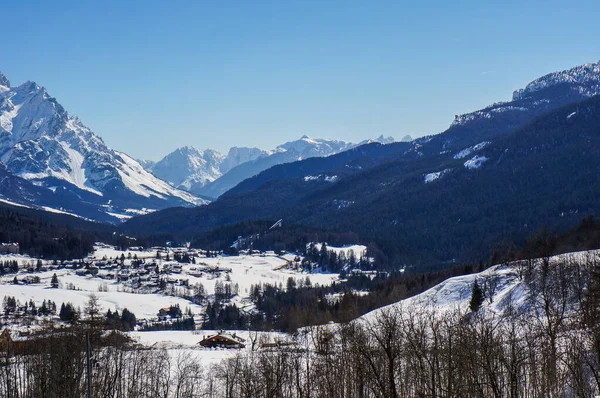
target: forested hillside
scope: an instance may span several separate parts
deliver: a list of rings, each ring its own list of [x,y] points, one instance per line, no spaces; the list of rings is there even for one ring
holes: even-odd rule
[[[152,230],[192,238],[217,226],[230,224],[246,219],[284,219],[288,222],[337,231],[350,231],[365,237],[386,240],[393,244],[398,252],[398,263],[451,263],[458,261],[482,259],[496,242],[507,239],[518,243],[544,225],[562,230],[576,224],[586,213],[598,214],[600,186],[594,172],[598,165],[600,130],[600,99],[595,97],[581,103],[569,105],[541,116],[518,130],[501,136],[462,157],[459,151],[415,158],[404,156],[346,175],[334,181],[296,177],[305,171],[296,171],[287,179],[267,178],[252,189],[241,188],[253,181],[241,184],[239,193],[234,190],[209,206],[193,209],[176,208],[134,219],[123,225],[126,231]],[[438,178],[427,180],[427,176],[437,174]],[[264,173],[277,174],[277,168]],[[335,171],[327,171],[329,176],[337,175]]]

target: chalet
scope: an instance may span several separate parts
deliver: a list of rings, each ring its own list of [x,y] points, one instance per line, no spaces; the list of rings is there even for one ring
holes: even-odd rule
[[[221,332],[217,333],[219,334],[208,336],[204,336],[206,337],[197,344],[202,345],[200,346],[207,348],[234,348],[237,349],[246,347],[243,343],[246,341],[234,333],[232,334]]]
[[[18,254],[19,252],[20,246],[19,248],[19,243],[0,243],[0,254]]]
[[[170,316],[171,311],[171,307],[164,307],[160,309],[159,308],[158,317],[159,321],[165,321],[171,318],[171,314]]]

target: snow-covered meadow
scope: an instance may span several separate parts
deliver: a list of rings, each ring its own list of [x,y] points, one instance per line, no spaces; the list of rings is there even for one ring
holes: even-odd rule
[[[182,298],[147,290],[142,295],[139,290],[134,291],[126,281],[106,277],[119,271],[100,269],[96,276],[78,274],[74,268],[62,268],[30,273],[26,268],[35,264],[38,260],[20,255],[0,255],[0,261],[16,260],[21,268],[18,274],[7,274],[0,278],[0,296],[13,296],[22,303],[32,300],[38,306],[45,300],[52,300],[59,306],[63,303],[71,303],[76,307],[83,308],[92,294],[96,296],[103,310],[121,311],[125,308],[134,313],[138,319],[151,319],[156,317],[159,309],[173,305],[178,305],[184,310],[189,308],[194,315],[203,315],[205,308]],[[248,305],[251,285],[263,284],[286,285],[287,280],[291,277],[299,281],[309,279],[312,285],[328,285],[337,280],[339,275],[327,273],[306,273],[294,267],[295,254],[286,254],[281,256],[260,254],[210,257],[199,256],[195,260],[196,264],[180,264],[162,259],[156,259],[156,250],[128,250],[122,251],[108,245],[98,245],[88,261],[104,261],[126,257],[122,264],[126,269],[134,258],[156,262],[159,268],[170,270],[161,272],[160,277],[173,283],[175,290],[190,289],[195,285],[202,284],[207,295],[214,295],[216,282],[227,283],[238,286],[238,295],[231,300],[241,306]],[[14,277],[21,281],[29,275],[40,277],[39,283],[25,284],[13,284]],[[55,273],[58,277],[59,288],[50,288],[51,278]],[[49,262],[44,261],[44,267],[53,267]]]

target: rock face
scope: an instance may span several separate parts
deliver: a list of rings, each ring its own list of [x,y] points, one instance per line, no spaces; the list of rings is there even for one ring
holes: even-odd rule
[[[84,196],[86,201],[104,207],[106,213],[127,217],[127,210],[158,209],[176,205],[192,205],[206,203],[193,195],[174,188],[145,170],[138,162],[125,154],[108,148],[103,141],[81,122],[78,118],[71,115],[45,89],[34,82],[29,81],[17,87],[11,87],[7,78],[0,73],[0,160],[10,172],[37,185],[48,189],[51,194],[58,188],[65,189]],[[72,213],[77,214],[77,208],[71,208]]]

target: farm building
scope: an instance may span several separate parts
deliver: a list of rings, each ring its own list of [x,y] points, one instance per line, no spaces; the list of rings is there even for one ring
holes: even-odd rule
[[[206,337],[197,344],[202,345],[200,346],[207,348],[213,348],[217,347],[222,348],[245,348],[244,342],[245,340],[234,333],[232,334],[221,332],[220,333]]]

